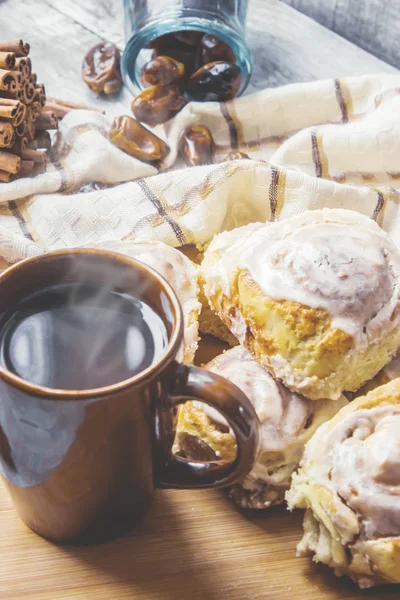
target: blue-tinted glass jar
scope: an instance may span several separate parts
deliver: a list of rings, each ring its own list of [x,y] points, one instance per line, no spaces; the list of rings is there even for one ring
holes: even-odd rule
[[[166,34],[181,31],[200,31],[215,36],[230,46],[236,57],[236,61],[241,70],[241,84],[238,95],[244,92],[251,74],[251,54],[245,39],[245,22],[248,0],[124,0],[125,20],[125,37],[127,41],[121,64],[123,78],[125,83],[132,93],[136,93],[137,89],[143,87],[140,81],[140,73],[143,66],[151,57],[151,51],[144,48],[159,37]]]

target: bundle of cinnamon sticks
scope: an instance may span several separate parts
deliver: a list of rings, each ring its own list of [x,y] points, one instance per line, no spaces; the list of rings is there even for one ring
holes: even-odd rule
[[[0,42],[0,182],[8,182],[18,177],[43,173],[46,169],[46,151],[51,147],[51,139],[48,130],[57,129],[58,125],[58,119],[54,113],[45,109],[46,98],[44,86],[37,83],[37,76],[32,71],[32,64],[29,55],[29,45],[21,40]]]
[[[47,160],[46,152],[51,146],[50,130],[58,129],[58,120],[72,110],[81,109],[98,110],[87,106],[54,98],[46,98],[45,90],[43,84],[38,84],[36,74],[32,72],[32,64],[29,55],[30,45],[20,40],[0,42],[0,182],[8,182],[19,177],[32,176],[45,172]]]

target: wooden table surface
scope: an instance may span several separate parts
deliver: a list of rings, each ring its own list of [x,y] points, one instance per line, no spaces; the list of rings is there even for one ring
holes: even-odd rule
[[[295,558],[295,547],[301,535],[301,513],[290,515],[284,507],[248,514],[236,510],[221,491],[157,491],[150,512],[142,526],[131,534],[107,544],[83,548],[57,547],[30,532],[19,520],[4,489],[0,486],[0,599],[53,600],[221,600],[352,600],[358,598],[381,600],[400,598],[399,586],[362,592],[346,579],[336,579],[330,571],[307,560]],[[103,38],[123,46],[120,0],[4,0],[0,0],[0,39],[23,38],[31,43],[31,56],[40,81],[44,82],[49,95],[105,107],[109,118],[128,111],[130,96],[124,91],[117,101],[104,101],[93,96],[80,80],[81,61],[88,48]],[[248,91],[294,82],[364,73],[393,72],[393,68],[276,0],[249,0],[248,39],[254,54],[254,73]],[[220,348],[217,344],[205,343],[198,362],[206,360]]]

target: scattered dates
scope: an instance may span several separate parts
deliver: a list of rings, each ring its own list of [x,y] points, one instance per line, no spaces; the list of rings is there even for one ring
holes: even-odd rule
[[[82,69],[82,77],[84,81],[93,92],[100,93],[107,95],[116,93],[120,91],[122,83],[120,69],[120,53],[118,49],[114,44],[103,42],[91,48],[84,58]]]
[[[169,148],[166,143],[130,116],[120,116],[115,119],[111,127],[110,136],[111,142],[128,154],[144,162],[151,163],[155,165],[159,164],[169,153]]]
[[[213,163],[215,146],[213,138],[209,129],[204,126],[193,126],[185,130],[180,141],[179,148],[180,154],[185,163],[190,166],[196,166]]]
[[[151,126],[155,126],[165,122],[177,114],[187,102],[179,87],[175,85],[167,86],[162,86],[158,84],[144,89],[134,98],[131,104],[131,108],[134,115],[138,121],[143,122]]]
[[[218,37],[198,31],[191,30],[169,33],[159,37],[148,44],[146,52],[151,51],[151,59],[143,67],[140,74],[141,82],[144,88],[132,101],[131,107],[134,117],[122,116],[115,119],[110,132],[110,140],[122,150],[140,160],[157,165],[168,155],[169,149],[166,143],[143,125],[153,127],[166,122],[176,115],[189,100],[223,102],[234,98],[239,91],[241,83],[241,71],[232,48]],[[120,61],[119,51],[113,44],[101,43],[92,48],[85,57],[82,74],[84,80],[92,91],[110,94],[119,90],[121,86]],[[208,127],[198,125],[186,129],[179,142],[179,153],[186,165],[195,166],[213,163],[215,150],[215,143]],[[250,157],[239,152],[231,152],[224,160],[233,160]]]
[[[164,86],[172,84],[182,80],[185,74],[185,70],[184,65],[171,57],[167,56],[159,56],[147,63],[142,70],[141,75],[141,80],[144,86],[148,86],[160,84],[160,85]]]
[[[193,74],[189,79],[187,85],[187,92],[190,98],[197,101],[226,101],[234,98],[240,88],[241,78],[241,72],[239,67],[235,64],[223,61],[215,61],[204,65]]]
[[[241,71],[236,62],[236,58],[230,46],[215,36],[196,31],[181,31],[160,36],[146,46],[153,51],[153,58],[143,66],[141,73],[141,81],[145,89],[138,94],[132,102],[132,112],[138,120],[152,126],[165,122],[177,114],[188,100],[205,101],[226,101],[231,99],[238,93],[241,83]]]

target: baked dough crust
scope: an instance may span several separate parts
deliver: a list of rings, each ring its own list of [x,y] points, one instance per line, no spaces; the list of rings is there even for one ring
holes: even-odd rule
[[[363,588],[375,585],[400,582],[400,443],[399,438],[400,414],[400,379],[396,379],[355,400],[343,408],[329,421],[320,427],[306,446],[300,469],[293,476],[292,485],[286,496],[289,507],[306,509],[304,521],[304,536],[298,547],[298,555],[312,555],[315,561],[324,563],[334,569],[337,576],[348,575]]]

